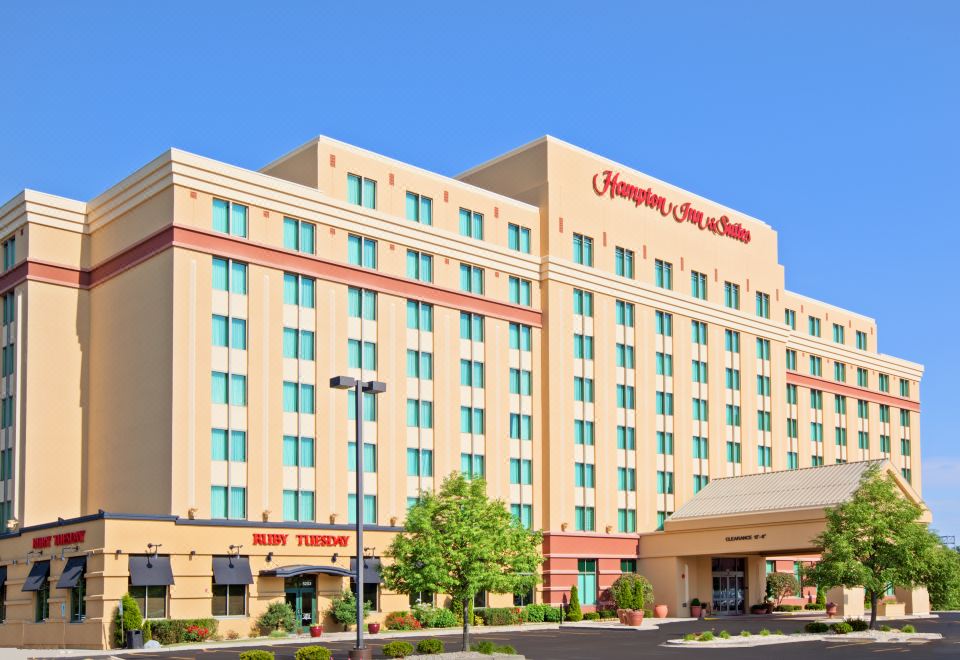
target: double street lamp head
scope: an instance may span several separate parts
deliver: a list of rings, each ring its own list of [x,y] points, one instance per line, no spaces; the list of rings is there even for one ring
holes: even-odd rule
[[[330,379],[330,387],[334,389],[352,389],[356,387],[357,383],[357,379],[347,376],[335,376]],[[361,383],[361,388],[364,393],[380,394],[386,392],[386,384],[379,381],[367,381]]]

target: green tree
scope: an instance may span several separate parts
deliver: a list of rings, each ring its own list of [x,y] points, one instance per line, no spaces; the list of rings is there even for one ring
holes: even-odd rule
[[[839,586],[864,588],[871,605],[870,628],[876,629],[877,604],[890,585],[913,586],[928,578],[924,564],[934,547],[934,539],[921,520],[922,508],[902,496],[892,476],[883,476],[876,466],[865,472],[851,500],[826,511],[826,529],[812,541],[823,550],[821,559],[811,572],[811,577],[824,588]]]
[[[328,615],[343,626],[346,632],[349,625],[356,623],[357,603],[356,596],[352,591],[344,590],[341,594],[334,596],[331,600],[331,604],[327,611]],[[364,620],[368,616],[372,608],[372,602],[365,600],[364,605],[363,612]]]
[[[583,618],[579,598],[578,589],[577,585],[572,585],[570,593],[570,600],[566,617],[568,621],[574,622],[581,621]]]
[[[123,612],[121,617],[120,607],[116,608],[114,614],[114,645],[118,648],[124,648],[126,645],[125,633],[129,630],[136,630],[141,629],[143,621],[141,612],[137,603],[130,594],[125,594],[122,598],[122,606]]]
[[[793,574],[778,572],[771,572],[767,577],[767,586],[766,591],[774,606],[780,606],[784,597],[791,594],[796,596],[801,592],[797,581]]]
[[[510,514],[502,500],[492,500],[487,497],[484,480],[469,480],[454,472],[444,480],[438,493],[422,493],[416,504],[408,511],[404,531],[396,536],[385,554],[394,561],[382,567],[382,576],[387,588],[407,594],[423,591],[448,594],[463,607],[463,650],[469,651],[470,618],[469,610],[476,594],[485,591],[508,593],[526,591],[538,582],[538,569],[543,560],[540,553],[541,533],[527,530]]]
[[[936,543],[927,558],[926,565],[926,574],[923,582],[927,587],[930,599],[931,608],[937,610],[949,610],[960,609],[960,552],[951,549],[946,546],[936,536]]]

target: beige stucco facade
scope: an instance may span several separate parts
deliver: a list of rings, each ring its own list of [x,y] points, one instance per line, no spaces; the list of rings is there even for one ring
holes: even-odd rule
[[[2,378],[5,467],[0,565],[9,561],[1,644],[90,646],[106,644],[109,615],[129,583],[128,559],[155,543],[171,558],[174,581],[166,593],[166,617],[211,615],[211,559],[238,544],[254,575],[243,615],[222,620],[221,629],[245,633],[269,600],[285,597],[283,580],[258,573],[288,564],[332,565],[333,552],[349,559],[353,548],[254,546],[253,533],[350,535],[352,423],[345,394],[327,387],[330,376],[344,374],[388,383],[364,429],[376,467],[364,477],[373,512],[368,546],[380,557],[418,491],[436,489],[444,476],[468,467],[529,526],[544,530],[546,562],[536,600],[561,603],[576,582],[592,585],[588,605],[633,561],[648,574],[673,611],[685,609],[692,589],[708,597],[711,553],[729,555],[732,548],[669,527],[669,516],[713,478],[886,457],[915,493],[921,493],[919,394],[922,366],[879,352],[876,321],[786,290],[775,229],[762,222],[553,138],[543,138],[451,179],[331,139],[319,137],[256,172],[171,149],[88,203],[26,190],[0,208],[0,244],[10,246],[0,286],[5,303],[2,336],[11,358]],[[20,591],[30,562],[49,561],[54,582],[60,547],[29,556],[31,538],[59,519],[87,528],[86,540],[70,553],[88,556],[85,622],[67,624],[57,608],[71,592],[52,588],[47,622],[36,622],[36,594]],[[816,520],[771,520],[770,543],[742,553],[757,580],[766,556],[808,555]],[[315,574],[318,603],[347,583],[342,576]],[[381,589],[377,619],[408,602]],[[820,337],[809,334],[811,316],[820,324]],[[490,604],[511,602],[510,595],[493,595]]]

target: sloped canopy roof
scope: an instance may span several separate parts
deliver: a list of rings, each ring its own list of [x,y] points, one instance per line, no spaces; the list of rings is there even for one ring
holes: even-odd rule
[[[857,489],[864,473],[870,468],[875,466],[892,473],[906,496],[922,505],[918,497],[894,471],[887,460],[866,461],[747,475],[713,480],[668,519],[675,521],[793,510],[829,508],[849,500]]]

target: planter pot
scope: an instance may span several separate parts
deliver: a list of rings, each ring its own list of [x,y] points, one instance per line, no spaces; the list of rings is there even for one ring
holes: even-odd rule
[[[618,619],[621,624],[626,624],[626,616],[627,610],[623,609],[617,609],[617,615]]]
[[[317,638],[321,637],[323,630],[323,625],[313,625],[309,627],[310,637]]]
[[[832,602],[826,604],[826,611],[827,615],[831,618],[837,614],[838,608],[837,604]]]
[[[371,634],[375,634],[379,633],[380,629],[380,623],[368,623],[368,632]]]
[[[629,610],[626,616],[627,621],[627,625],[634,626],[641,626],[644,616],[643,610]]]
[[[666,618],[668,614],[668,605],[655,605],[654,610],[654,617],[659,619]]]
[[[690,613],[691,617],[698,618],[702,615],[702,605],[690,605]]]

